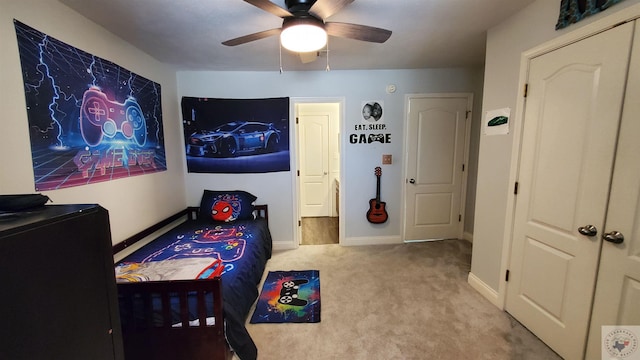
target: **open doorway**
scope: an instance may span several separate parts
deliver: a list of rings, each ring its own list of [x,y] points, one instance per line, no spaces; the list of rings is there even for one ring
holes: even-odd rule
[[[341,102],[302,102],[295,104],[297,127],[297,148],[299,192],[298,196],[301,232],[300,237],[300,245],[334,244],[339,243],[339,213],[340,165],[340,143],[339,139],[341,106]]]

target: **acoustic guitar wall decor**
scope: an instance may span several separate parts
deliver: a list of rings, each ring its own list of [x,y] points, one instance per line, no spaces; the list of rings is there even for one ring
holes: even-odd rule
[[[386,204],[380,200],[380,188],[381,168],[376,166],[375,170],[375,174],[377,182],[376,189],[376,198],[369,200],[369,209],[367,212],[366,217],[369,222],[377,224],[386,222],[388,218],[388,215],[385,208]]]

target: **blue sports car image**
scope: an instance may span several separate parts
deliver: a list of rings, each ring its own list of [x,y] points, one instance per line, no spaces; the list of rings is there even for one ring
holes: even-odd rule
[[[275,152],[280,141],[280,130],[276,129],[273,124],[269,123],[255,122],[229,122],[218,127],[214,130],[202,130],[189,135],[187,146],[187,155],[198,156],[211,156],[232,157],[244,153],[267,152]]]

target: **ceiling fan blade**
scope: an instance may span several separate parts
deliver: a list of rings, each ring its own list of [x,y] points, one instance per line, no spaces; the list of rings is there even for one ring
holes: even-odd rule
[[[344,7],[349,4],[355,0],[317,0],[311,7],[309,10],[309,13],[323,20],[331,16],[336,13]]]
[[[274,28],[276,29],[271,29],[247,35],[232,39],[222,42],[223,45],[230,46],[235,46],[247,43],[253,41],[265,38],[271,36],[279,34],[281,32],[281,28]]]
[[[276,5],[268,0],[244,0],[244,1],[257,7],[272,14],[282,18],[294,16],[289,11],[281,7]]]
[[[324,24],[328,35],[370,42],[383,43],[391,36],[392,32],[389,30],[363,25],[334,22],[328,22]]]
[[[305,63],[310,63],[314,61],[318,58],[319,54],[317,51],[313,51],[315,52],[310,52],[298,53],[299,58],[302,63],[307,64]]]

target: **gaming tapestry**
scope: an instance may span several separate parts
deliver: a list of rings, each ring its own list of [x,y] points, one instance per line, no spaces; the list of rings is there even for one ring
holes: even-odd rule
[[[182,111],[188,172],[193,173],[260,173],[286,171],[290,171],[289,136],[289,98],[243,99],[222,99],[182,97]]]
[[[14,21],[18,43],[23,76],[36,191],[50,190],[82,185],[166,170],[166,164],[162,121],[160,85],[113,63],[80,50],[36,30],[18,21]]]

